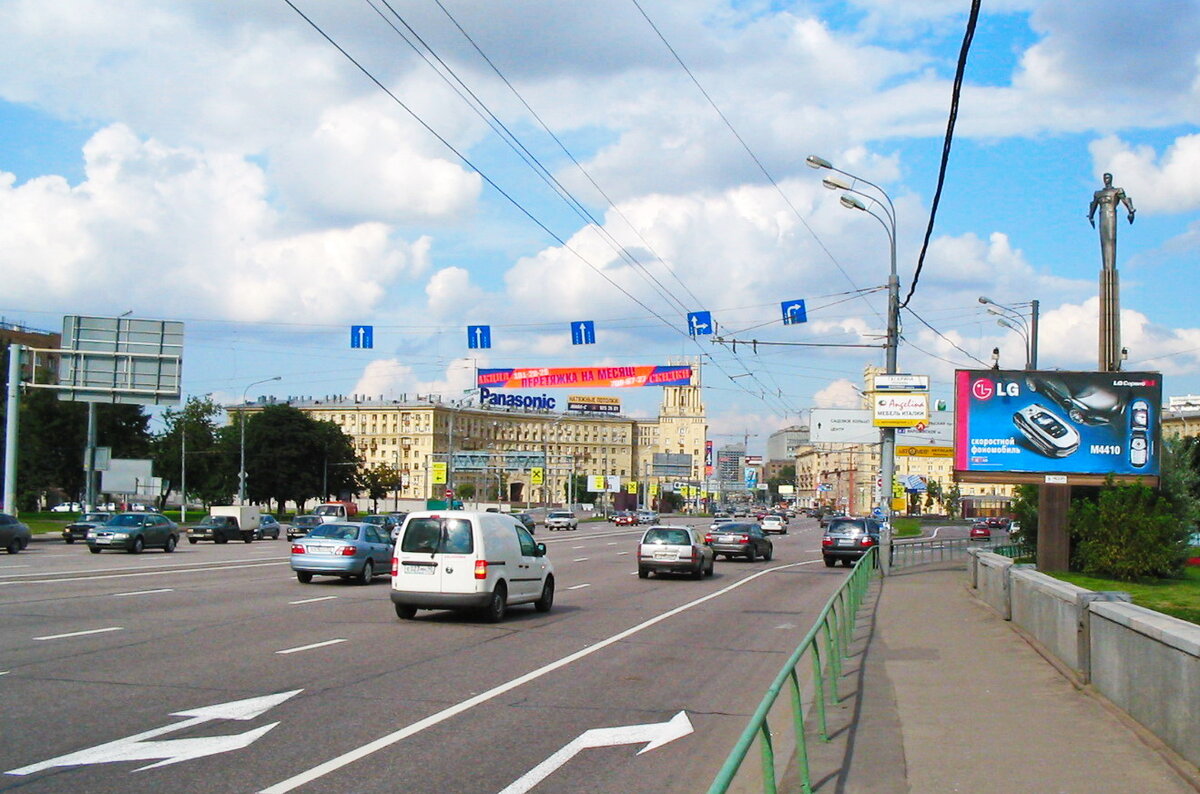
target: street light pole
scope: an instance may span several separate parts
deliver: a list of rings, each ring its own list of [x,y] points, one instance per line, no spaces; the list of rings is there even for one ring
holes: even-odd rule
[[[1019,329],[1012,325],[997,321],[1000,325],[1024,332],[1023,337],[1026,342],[1026,369],[1034,370],[1038,369],[1038,337],[1040,306],[1040,301],[1036,299],[1030,300],[1028,304],[1020,303],[1011,306],[999,303],[985,296],[978,297],[979,303],[993,307],[988,309],[988,312],[1010,321],[1014,320],[1021,324]],[[1028,321],[1023,313],[1019,311],[1014,307],[1027,305],[1031,308]]]
[[[826,188],[846,190],[840,197],[840,203],[847,208],[865,212],[880,222],[888,236],[890,265],[888,281],[888,305],[885,353],[885,370],[887,374],[897,374],[898,329],[899,325],[899,284],[896,255],[896,215],[893,202],[887,192],[876,184],[833,166],[829,161],[811,154],[805,161],[812,168],[830,170],[850,178],[854,183],[847,185],[838,180],[828,178],[822,181]],[[891,500],[895,469],[895,428],[885,426],[881,431],[881,476],[882,482],[879,509],[889,529],[881,533],[880,570],[885,576],[889,573],[892,542],[890,528]],[[882,196],[886,204],[881,203],[874,197],[855,188],[857,181],[869,186]],[[850,194],[857,194],[869,199],[882,210],[882,217]]]
[[[250,383],[244,388],[241,405],[239,409],[240,419],[240,454],[239,487],[238,504],[245,504],[245,482],[246,478],[245,459],[245,406],[249,389],[254,386],[269,382],[281,380],[281,376],[275,376]]]

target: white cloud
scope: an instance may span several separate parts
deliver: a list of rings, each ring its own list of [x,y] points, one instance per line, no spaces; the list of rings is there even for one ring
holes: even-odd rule
[[[1193,212],[1200,208],[1200,137],[1199,133],[1179,137],[1165,151],[1160,158],[1151,146],[1132,146],[1115,136],[1107,136],[1093,142],[1089,147],[1094,162],[1097,177],[1106,172],[1114,174],[1114,185],[1124,188],[1139,212],[1145,211],[1157,214]]]
[[[445,368],[441,375],[432,379],[420,377],[416,369],[395,358],[375,360],[368,364],[354,386],[352,393],[370,397],[374,400],[398,400],[405,396],[409,399],[415,399],[416,395],[438,394],[444,399],[459,399],[466,391],[474,387],[473,379],[476,365],[481,360],[462,358],[453,360]]]
[[[854,382],[847,379],[839,379],[832,382],[827,386],[817,391],[814,396],[814,407],[821,408],[863,408],[863,398],[861,392]]]

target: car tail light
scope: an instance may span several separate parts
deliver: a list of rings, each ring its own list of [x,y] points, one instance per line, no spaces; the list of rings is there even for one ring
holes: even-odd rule
[[[338,553],[342,556],[354,556],[357,550],[354,546],[344,546]]]
[[[743,535],[738,538],[738,543],[749,543],[750,539],[748,535]]]
[[[487,578],[488,566],[488,562],[482,558],[475,561],[474,574],[474,578],[478,580],[482,580]]]
[[[864,535],[860,540],[860,544],[864,546],[869,546],[874,545],[875,542],[872,536],[868,535]]]
[[[821,542],[823,547],[826,546],[830,546],[834,545],[834,539],[828,536],[823,537]]]
[[[399,573],[399,561],[397,557],[393,556],[391,563],[391,576],[394,578],[398,577]]]
[[[705,537],[705,543],[710,545],[713,541],[713,535],[712,533],[708,533]]]
[[[291,553],[296,554],[301,554],[305,553],[305,549],[303,545],[299,544],[293,544],[291,547]]]

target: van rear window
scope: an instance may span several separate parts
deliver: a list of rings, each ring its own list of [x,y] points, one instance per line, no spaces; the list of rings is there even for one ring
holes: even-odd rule
[[[425,518],[410,518],[406,525],[400,548],[403,552],[432,554],[436,553],[467,554],[474,552],[471,523],[459,518],[443,518],[427,517]]]

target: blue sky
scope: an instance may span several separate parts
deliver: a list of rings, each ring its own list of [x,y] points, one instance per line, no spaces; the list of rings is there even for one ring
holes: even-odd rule
[[[427,1],[391,4],[436,53],[601,224],[606,236],[579,218],[367,5],[297,0],[297,5],[514,202],[510,202],[367,79],[281,0],[94,3],[0,2],[6,46],[0,56],[0,317],[39,328],[58,329],[65,314],[134,315],[186,322],[185,388],[233,401],[251,381],[280,374],[275,395],[463,393],[473,366],[660,364],[681,356],[703,356],[705,395],[713,434],[769,431],[804,421],[809,408],[854,405],[864,365],[882,363],[882,350],[857,347],[724,347],[685,336],[683,312],[704,308],[739,339],[852,345],[879,342],[885,303],[887,239],[876,221],[843,208],[803,159],[813,153],[886,188],[898,209],[898,273],[907,294],[928,217],[968,2],[883,0],[849,2],[639,2],[753,154],[748,154],[631,1],[442,3],[588,172],[585,178],[441,12]],[[925,268],[910,307],[937,331],[905,315],[900,369],[929,375],[946,398],[954,368],[975,367],[999,346],[1002,365],[1020,367],[1023,343],[976,302],[980,294],[1014,306],[1038,298],[1042,313],[1040,357],[1043,368],[1094,369],[1099,244],[1085,214],[1105,170],[1133,197],[1138,219],[1119,230],[1123,341],[1131,369],[1163,370],[1166,395],[1200,393],[1200,325],[1194,318],[1200,227],[1200,6],[1181,0],[1079,3],[1068,0],[1007,0],[985,4],[969,59],[947,180]],[[480,355],[466,349],[466,324],[492,324],[496,347]],[[613,391],[633,414],[651,415],[659,397],[651,390]],[[778,303],[805,297],[810,323],[782,327]],[[571,346],[568,323],[596,320],[598,345]],[[349,325],[375,325],[375,350],[349,350]]]

